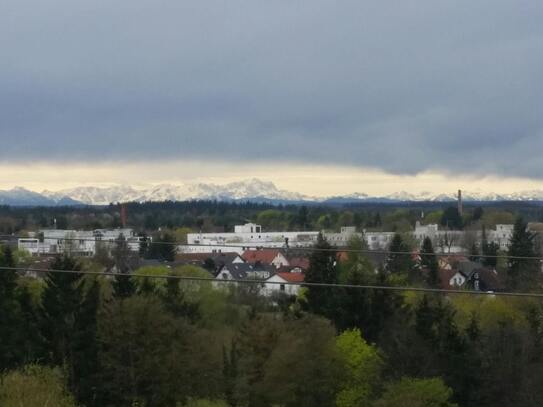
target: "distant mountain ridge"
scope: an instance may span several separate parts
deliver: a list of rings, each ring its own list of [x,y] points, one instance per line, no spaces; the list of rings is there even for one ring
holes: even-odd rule
[[[20,187],[16,187],[10,190],[0,191],[0,205],[21,206],[99,205],[107,205],[111,203],[124,202],[173,201],[200,200],[237,201],[246,200],[257,202],[284,203],[303,203],[344,204],[361,202],[374,203],[417,202],[448,202],[456,200],[456,194],[433,194],[428,192],[414,193],[402,191],[383,196],[372,196],[365,193],[354,193],[345,195],[328,197],[316,197],[280,189],[273,183],[254,178],[222,185],[202,183],[189,183],[181,185],[162,184],[144,188],[137,188],[125,185],[119,185],[108,187],[86,186],[55,191],[46,190],[40,193]],[[467,202],[479,201],[484,202],[511,201],[543,201],[543,190],[532,190],[507,194],[500,194],[463,191],[463,199]]]

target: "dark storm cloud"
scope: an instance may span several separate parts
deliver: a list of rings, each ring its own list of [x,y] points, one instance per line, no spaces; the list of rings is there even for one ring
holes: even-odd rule
[[[152,160],[195,158],[230,160],[272,160],[371,166],[398,173],[414,173],[430,169],[442,171],[543,177],[540,155],[543,150],[543,6],[539,0],[522,2],[494,0],[437,2],[432,0],[402,1],[285,1],[232,0],[214,1],[62,1],[5,1],[0,6],[0,160],[22,161],[39,159],[55,161]]]

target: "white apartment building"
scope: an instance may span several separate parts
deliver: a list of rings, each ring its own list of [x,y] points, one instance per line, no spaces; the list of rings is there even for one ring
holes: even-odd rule
[[[489,242],[493,242],[498,244],[501,250],[505,250],[508,246],[513,233],[514,225],[510,224],[497,224],[495,230],[487,230],[487,239]]]
[[[236,252],[241,255],[245,248],[257,246],[268,248],[281,248],[286,247],[286,240],[291,248],[312,246],[316,243],[319,231],[267,232],[263,231],[261,226],[253,223],[249,223],[242,225],[235,225],[234,232],[226,233],[192,233],[187,235],[188,246],[178,245],[178,252],[197,253]],[[437,224],[422,225],[417,221],[412,236],[421,243],[425,237],[429,237],[433,243],[436,252],[451,253],[466,251],[463,247],[465,232],[461,231],[441,230]],[[365,230],[361,233],[357,232],[355,227],[351,226],[341,227],[340,233],[333,233],[323,232],[324,237],[332,246],[345,247],[353,235],[364,237],[370,250],[383,250],[387,249],[396,232],[379,231],[379,232]],[[495,230],[487,230],[487,241],[499,244],[501,250],[506,250],[513,230],[513,225],[498,224]],[[469,233],[475,233],[475,237],[480,240],[481,231]]]
[[[240,254],[247,248],[255,246],[259,246],[269,248],[280,248],[288,246],[292,248],[297,247],[308,247],[312,246],[316,243],[319,232],[315,231],[273,232],[263,232],[261,225],[250,223],[242,225],[235,225],[234,232],[218,233],[189,233],[187,236],[187,246],[183,245],[178,246],[178,251],[188,253],[211,253],[225,251],[235,251]]]
[[[18,248],[26,250],[33,255],[38,255],[68,253],[78,256],[93,256],[96,252],[97,242],[109,243],[107,248],[111,248],[114,242],[118,239],[121,234],[126,238],[128,247],[133,251],[138,251],[142,238],[136,235],[132,229],[128,228],[122,229],[100,229],[89,231],[66,230],[56,229],[43,229],[29,237],[18,239]]]

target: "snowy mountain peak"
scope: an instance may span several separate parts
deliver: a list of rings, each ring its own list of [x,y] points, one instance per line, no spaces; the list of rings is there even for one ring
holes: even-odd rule
[[[54,191],[45,190],[41,193],[31,191],[22,187],[15,187],[10,190],[0,192],[0,204],[7,205],[46,206],[79,204],[98,205],[107,205],[111,203],[124,202],[172,201],[199,200],[219,200],[224,201],[247,200],[281,202],[297,202],[308,201],[335,204],[365,202],[393,202],[416,201],[451,202],[457,199],[456,193],[433,194],[426,191],[418,193],[402,191],[382,196],[373,196],[360,192],[339,196],[319,198],[279,189],[273,182],[253,178],[221,185],[210,183],[160,184],[148,187],[135,187],[127,185],[117,185],[105,187],[85,186]],[[543,201],[543,190],[532,190],[507,194],[485,193],[481,191],[463,191],[463,200],[468,201]]]

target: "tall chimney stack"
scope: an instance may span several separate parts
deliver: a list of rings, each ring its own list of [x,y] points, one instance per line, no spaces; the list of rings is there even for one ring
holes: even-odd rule
[[[458,201],[457,199],[458,207],[458,212],[461,217],[463,214],[463,210],[462,193],[460,189],[458,191]]]
[[[126,204],[124,203],[122,204],[121,205],[121,212],[120,216],[122,228],[126,228],[127,224],[127,211]]]

